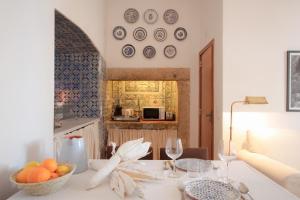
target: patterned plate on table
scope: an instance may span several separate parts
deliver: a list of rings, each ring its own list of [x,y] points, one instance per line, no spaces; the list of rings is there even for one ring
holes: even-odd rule
[[[139,17],[139,12],[137,10],[133,8],[131,8],[127,9],[124,13],[124,18],[126,22],[130,23],[134,23],[138,21]]]
[[[144,41],[142,40],[146,39],[147,35],[147,31],[143,28],[141,27],[139,27],[135,29],[133,33],[133,37],[138,41]]]
[[[164,55],[168,58],[174,58],[175,57],[177,52],[176,47],[172,45],[169,45],[165,47],[164,50]]]
[[[115,39],[119,40],[123,40],[126,36],[126,31],[124,27],[120,26],[116,26],[113,30],[113,35]]]
[[[158,19],[158,15],[156,11],[157,10],[151,9],[147,9],[144,13],[144,19],[147,24],[154,24]]]
[[[129,58],[133,56],[134,56],[135,52],[135,50],[134,46],[130,44],[125,44],[127,45],[124,45],[122,49],[122,53],[124,57]]]
[[[174,36],[177,40],[181,41],[186,39],[187,35],[187,32],[184,28],[180,27],[178,28],[174,31]]]
[[[205,180],[198,180],[192,181],[188,183],[187,184],[185,188],[185,192],[187,196],[195,200],[238,200],[242,197],[238,190],[233,187],[232,185],[217,181],[211,180],[206,179],[208,180],[203,179]]]
[[[152,46],[146,46],[143,51],[144,56],[147,58],[149,58],[149,59],[154,57],[156,53],[156,51],[154,47]]]
[[[154,32],[154,38],[158,41],[160,42],[164,41],[167,37],[167,31],[163,28],[157,28]]]
[[[172,9],[169,9],[165,11],[163,17],[164,21],[168,24],[175,24],[178,20],[179,16],[177,12],[178,11],[176,11]]]
[[[187,163],[192,160],[192,161],[196,160],[200,162],[201,171],[204,172],[208,171],[212,166],[211,161],[209,160],[205,160],[194,158],[186,158],[182,159],[176,160],[175,165],[178,169],[185,171],[187,171]]]

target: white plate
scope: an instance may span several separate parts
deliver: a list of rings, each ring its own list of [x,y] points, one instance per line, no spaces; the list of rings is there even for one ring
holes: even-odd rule
[[[196,160],[200,161],[200,165],[203,167],[203,171],[201,170],[203,172],[205,172],[209,170],[211,166],[211,161],[207,160],[198,159],[194,158],[186,158],[182,159],[176,160],[175,165],[178,169],[180,169],[184,171],[187,171],[187,165],[188,161],[192,160]]]
[[[158,15],[156,11],[157,10],[151,9],[147,9],[144,13],[144,19],[147,24],[154,24],[158,19]]]
[[[212,200],[238,200],[242,197],[241,196],[240,192],[232,186],[232,185],[217,181],[213,180],[203,179],[205,180],[197,180],[189,182],[185,187],[185,192],[187,196],[195,200],[205,200],[203,199]]]

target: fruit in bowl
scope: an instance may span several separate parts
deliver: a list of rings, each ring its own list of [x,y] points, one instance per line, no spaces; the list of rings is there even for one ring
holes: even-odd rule
[[[76,166],[71,164],[63,163],[57,163],[56,160],[50,158],[43,161],[43,162],[39,163],[35,161],[32,161],[28,163],[20,170],[13,174],[10,178],[11,182],[13,182],[20,189],[24,189],[28,193],[32,195],[44,195],[55,192],[63,186],[69,179],[75,170]]]

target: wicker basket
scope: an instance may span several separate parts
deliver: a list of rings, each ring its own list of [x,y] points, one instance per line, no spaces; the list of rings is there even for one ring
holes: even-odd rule
[[[12,175],[11,174],[10,181],[13,183],[20,189],[22,189],[27,193],[31,195],[37,196],[46,195],[55,192],[61,188],[69,179],[75,170],[76,169],[76,165],[66,164],[67,165],[70,167],[71,171],[63,176],[44,182],[36,183],[20,183],[16,182],[16,176],[17,174],[20,170]]]

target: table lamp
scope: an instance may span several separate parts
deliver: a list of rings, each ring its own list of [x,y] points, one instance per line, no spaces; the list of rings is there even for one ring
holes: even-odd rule
[[[234,105],[239,103],[248,104],[268,104],[266,97],[262,96],[246,96],[244,100],[241,100],[232,102],[231,106],[230,117],[230,131],[229,148],[229,155],[231,155],[231,151],[232,135],[232,127],[233,109]]]

